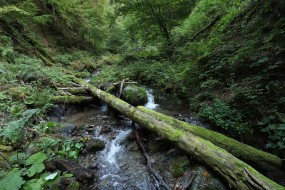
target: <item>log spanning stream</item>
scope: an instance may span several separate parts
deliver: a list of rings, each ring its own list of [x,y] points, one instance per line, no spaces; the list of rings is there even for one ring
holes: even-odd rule
[[[62,123],[74,124],[78,128],[89,129],[79,134],[94,139],[98,139],[105,142],[105,148],[95,153],[89,153],[80,157],[78,162],[84,167],[91,168],[97,176],[97,180],[87,189],[116,190],[147,190],[164,189],[158,187],[157,182],[153,175],[148,170],[145,159],[137,144],[132,130],[134,126],[131,125],[131,120],[124,117],[119,117],[110,111],[105,103],[100,106],[95,106],[91,108],[86,108],[79,110],[63,119]],[[196,172],[196,177],[192,183],[190,189],[194,190],[205,189],[228,189],[227,185],[215,174],[207,167],[198,163],[185,155],[173,146],[171,142],[162,140],[156,135],[149,132],[142,136],[143,142],[147,148],[150,156],[153,167],[163,178],[170,186],[174,186],[179,175],[186,174],[190,172]],[[162,112],[175,113],[167,109],[163,104],[159,105],[155,103],[153,92],[149,89],[148,94],[148,102],[145,106],[150,109],[156,109]],[[197,118],[189,117],[187,122],[194,122],[197,126]],[[135,127],[139,130],[141,129],[137,124]],[[181,112],[174,112],[178,115]]]

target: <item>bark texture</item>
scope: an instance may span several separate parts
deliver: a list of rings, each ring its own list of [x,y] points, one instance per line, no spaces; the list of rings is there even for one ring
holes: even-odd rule
[[[249,162],[260,165],[260,166],[266,163],[277,167],[281,169],[283,160],[277,156],[257,149],[253,147],[240,142],[217,132],[212,131],[208,129],[200,127],[181,121],[169,116],[154,111],[141,106],[139,106],[138,109],[152,116],[157,119],[165,122],[175,127],[180,129],[191,133],[202,138],[210,141],[214,144],[226,150],[235,156],[243,160],[244,161]]]

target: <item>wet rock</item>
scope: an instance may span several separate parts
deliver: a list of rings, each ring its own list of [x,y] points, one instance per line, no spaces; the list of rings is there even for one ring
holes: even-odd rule
[[[75,180],[77,179],[73,178],[61,178],[57,185],[57,187],[53,187],[56,189],[65,190],[67,189],[68,190],[78,190],[80,186],[80,183]]]
[[[79,153],[82,155],[87,155],[88,153],[88,152],[85,148]]]
[[[73,124],[66,124],[62,126],[61,131],[63,134],[69,135],[75,130],[76,126]]]
[[[104,149],[105,147],[105,142],[101,140],[97,139],[92,139],[94,140],[91,140],[85,144],[85,149],[89,152],[96,152]]]
[[[64,172],[67,171],[75,176],[76,180],[80,181],[84,181],[85,182],[90,180],[94,177],[94,173],[91,171],[87,169],[83,168],[74,162],[65,159],[61,159],[57,158],[53,160],[54,165],[55,163],[56,168]]]
[[[104,134],[109,133],[112,131],[111,127],[107,126],[106,126],[102,127],[102,128],[100,132],[100,134]]]
[[[56,166],[55,165],[52,161],[46,160],[44,161],[45,169],[48,171],[52,171],[56,170]]]
[[[138,151],[139,149],[136,143],[134,142],[132,142],[127,145],[127,150],[130,151]]]
[[[135,85],[129,85],[123,89],[122,99],[131,104],[134,106],[142,105],[146,104],[148,100],[147,96],[147,92],[146,89]]]
[[[28,155],[29,156],[38,152],[39,152],[38,146],[37,148],[33,143],[30,143],[25,152],[27,156]]]

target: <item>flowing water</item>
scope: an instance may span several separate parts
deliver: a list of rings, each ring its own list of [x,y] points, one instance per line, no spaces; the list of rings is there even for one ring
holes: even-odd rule
[[[132,128],[131,121],[124,117],[116,118],[112,112],[105,103],[99,107],[91,108],[72,114],[61,122],[70,123],[87,128],[93,127],[91,131],[86,132],[84,128],[84,136],[102,140],[106,143],[105,149],[94,154],[90,154],[80,157],[81,166],[89,167],[93,169],[96,174],[98,179],[88,189],[113,190],[151,190],[160,189],[156,186],[157,182],[146,167],[146,162],[136,142],[132,133]],[[178,158],[186,156],[167,142],[161,140],[154,134],[150,134],[142,139],[143,143],[148,147],[153,167],[164,179],[169,185],[173,186],[177,179],[172,174],[171,164]],[[192,171],[196,172],[197,176],[190,189],[192,190],[209,189],[227,189],[226,185],[210,170],[206,167],[190,159],[189,164],[185,167],[185,171]],[[170,112],[167,109],[163,110],[163,105],[155,103],[154,95],[152,90],[148,90],[148,101],[146,107],[164,112]],[[140,127],[136,125],[136,128],[140,129]]]
[[[148,91],[147,89],[147,93],[148,101],[145,105],[146,108],[153,109],[157,108],[159,105],[154,102],[154,97],[152,89],[149,89]]]

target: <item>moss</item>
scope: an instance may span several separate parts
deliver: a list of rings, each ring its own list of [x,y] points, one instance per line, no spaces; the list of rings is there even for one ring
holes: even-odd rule
[[[123,91],[122,98],[127,102],[133,105],[133,106],[144,105],[146,102],[147,104],[147,93],[145,88],[134,85],[130,85],[126,87],[125,87]]]
[[[85,102],[92,101],[93,99],[92,97],[80,96],[54,96],[53,98],[52,96],[52,101],[55,103],[62,103],[73,104]]]
[[[264,152],[248,145],[242,143],[234,139],[228,137],[219,133],[203,128],[180,121],[173,118],[146,108],[139,105],[138,109],[144,112],[149,114],[158,119],[185,131],[189,132],[200,137],[210,141],[216,145],[223,148],[228,151],[232,154],[246,161],[251,161],[249,162],[255,163],[260,161],[264,161],[270,164],[280,167],[282,166],[282,159],[276,156],[266,152]]]
[[[171,163],[171,171],[173,176],[175,177],[179,177],[183,175],[185,171],[187,166],[189,165],[189,161],[187,157],[185,156],[177,156],[179,157],[175,157],[173,161]]]

